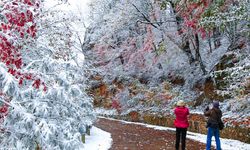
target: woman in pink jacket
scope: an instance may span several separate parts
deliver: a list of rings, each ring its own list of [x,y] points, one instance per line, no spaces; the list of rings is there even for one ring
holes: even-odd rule
[[[176,142],[175,146],[176,150],[179,150],[179,146],[180,140],[181,138],[181,142],[182,150],[185,150],[186,140],[187,128],[189,127],[188,118],[187,118],[189,114],[189,110],[186,106],[185,108],[185,102],[181,100],[177,102],[177,106],[174,110],[174,113],[176,117],[174,123],[174,124],[176,128]]]

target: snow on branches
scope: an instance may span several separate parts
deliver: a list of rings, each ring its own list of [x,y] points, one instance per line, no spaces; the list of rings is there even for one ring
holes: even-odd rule
[[[85,91],[87,86],[86,83],[87,78],[85,73],[87,69],[82,53],[76,50],[76,43],[70,43],[71,38],[74,31],[71,27],[69,13],[66,20],[60,18],[60,14],[56,18],[50,18],[53,8],[44,11],[44,1],[36,0],[3,0],[0,9],[0,89],[0,105],[1,119],[4,118],[1,123],[1,130],[4,132],[0,134],[0,139],[1,148],[7,149],[11,148],[22,149],[34,149],[38,148],[47,149],[83,149],[80,129],[85,130],[85,126],[90,126],[95,118],[92,103],[92,98],[87,95]],[[52,41],[53,46],[48,41],[54,37],[59,38]],[[51,38],[47,36],[56,35]],[[55,19],[55,22],[51,21]],[[42,23],[47,22],[47,24]]]
[[[28,0],[21,1],[17,0],[10,1],[2,1],[3,5],[1,9],[0,31],[0,61],[5,63],[8,69],[8,72],[14,76],[15,78],[19,80],[19,84],[22,85],[24,80],[33,80],[33,87],[38,89],[42,84],[44,88],[43,90],[46,91],[46,86],[36,75],[23,71],[24,63],[23,65],[22,50],[28,51],[28,46],[34,41],[37,31],[36,22],[35,18],[39,12],[40,1],[38,0],[34,1]]]
[[[177,13],[183,20],[182,29],[180,32],[190,32],[190,30],[194,33],[198,33],[200,32],[203,38],[207,35],[206,34],[205,31],[203,27],[199,25],[199,22],[202,17],[202,16],[205,11],[209,6],[211,2],[210,0],[191,1],[184,1],[182,0],[178,2],[175,9]]]
[[[0,130],[2,130],[2,128],[1,126],[3,122],[5,117],[8,115],[8,111],[9,107],[10,97],[17,96],[18,90],[17,83],[13,78],[11,75],[9,75],[4,64],[2,63],[0,63]]]
[[[63,61],[50,58],[46,56],[39,64],[33,64],[38,71],[44,70],[42,73],[48,77],[46,80],[49,84],[49,88],[45,94],[41,91],[37,91],[33,88],[30,88],[20,91],[22,97],[14,97],[14,99],[10,102],[14,109],[10,109],[9,113],[6,119],[5,119],[3,127],[8,130],[4,134],[1,145],[7,148],[10,146],[16,147],[20,149],[34,149],[38,146],[43,149],[79,149],[83,148],[83,144],[80,139],[82,133],[79,131],[82,127],[85,131],[85,126],[91,125],[94,118],[92,99],[83,91],[87,86],[83,84],[85,81],[85,75],[80,71],[84,70],[84,66],[79,66],[73,61]],[[14,137],[18,137],[19,140],[14,140]]]

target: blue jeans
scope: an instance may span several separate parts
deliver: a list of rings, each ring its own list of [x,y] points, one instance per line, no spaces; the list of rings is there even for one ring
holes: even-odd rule
[[[214,135],[216,143],[216,150],[221,150],[220,137],[219,133],[219,129],[217,128],[208,127],[207,139],[206,150],[210,150],[211,148],[211,144],[212,136]]]

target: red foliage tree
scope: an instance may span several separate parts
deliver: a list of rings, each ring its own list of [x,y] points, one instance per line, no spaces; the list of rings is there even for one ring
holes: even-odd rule
[[[38,89],[42,83],[39,78],[34,75],[30,73],[24,72],[22,70],[23,64],[21,51],[26,44],[25,42],[35,38],[37,31],[37,27],[35,21],[35,17],[38,13],[38,9],[40,5],[40,0],[13,0],[9,2],[4,2],[3,9],[1,13],[5,18],[0,25],[0,61],[6,64],[9,73],[19,80],[19,84],[21,85],[25,79],[28,80],[33,80],[33,86]],[[44,85],[44,91],[46,88]]]
[[[3,4],[1,14],[5,18],[2,20],[0,20],[0,62],[3,62],[7,68],[9,73],[19,81],[19,85],[23,85],[23,80],[29,80],[33,82],[32,86],[37,89],[42,85],[45,92],[46,90],[45,83],[40,80],[39,77],[33,74],[23,71],[23,65],[24,67],[22,56],[22,51],[33,39],[34,41],[37,31],[37,26],[35,22],[35,18],[38,12],[40,5],[40,0],[12,0],[10,1],[4,1]],[[1,118],[7,114],[8,110],[8,106],[5,102],[0,108],[0,112]],[[2,92],[0,95],[1,98],[5,99],[6,95]]]
[[[186,32],[190,31],[195,34],[200,33],[203,39],[204,37],[205,39],[206,33],[204,29],[204,28],[199,25],[199,22],[202,17],[202,15],[212,2],[211,0],[201,0],[197,1],[180,1],[178,5],[177,5],[175,9],[178,14],[183,20],[183,25],[182,23],[183,28],[182,28],[181,32]]]

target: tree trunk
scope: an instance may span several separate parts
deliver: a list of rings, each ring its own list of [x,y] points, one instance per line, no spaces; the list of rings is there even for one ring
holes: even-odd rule
[[[182,47],[181,45],[183,52],[184,50],[184,53],[188,56],[189,62],[191,65],[194,61],[195,63],[195,60],[192,54],[190,47],[190,43],[187,37],[183,36],[182,39]]]
[[[195,53],[196,59],[199,63],[202,71],[204,75],[208,73],[207,72],[205,68],[205,64],[204,66],[200,53],[199,44],[199,38],[197,32],[195,35],[195,45],[196,45],[195,49]]]
[[[192,54],[190,47],[190,43],[188,38],[184,35],[182,30],[181,25],[182,18],[179,16],[177,14],[174,8],[175,8],[174,5],[175,4],[171,1],[170,0],[170,4],[173,10],[173,12],[175,16],[177,27],[178,34],[180,35],[182,39],[182,43],[181,45],[182,49],[187,56],[189,60],[189,63],[192,64],[195,60]]]
[[[209,49],[209,53],[212,53],[212,47],[211,38],[209,34],[206,35],[208,35],[208,39]]]
[[[219,32],[218,28],[213,28],[213,36],[215,49],[221,46],[220,32]]]

